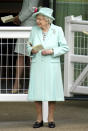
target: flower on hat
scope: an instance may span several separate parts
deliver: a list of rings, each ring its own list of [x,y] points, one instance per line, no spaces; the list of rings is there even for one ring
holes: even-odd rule
[[[33,13],[34,13],[38,12],[38,8],[36,7],[32,7],[33,11]]]
[[[33,11],[33,13],[35,13],[39,11],[41,7],[40,5],[40,7],[36,8],[38,7],[32,7]]]

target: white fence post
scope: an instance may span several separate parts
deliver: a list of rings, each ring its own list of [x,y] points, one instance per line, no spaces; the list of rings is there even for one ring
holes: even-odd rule
[[[70,53],[69,51],[64,57],[64,95],[69,97],[73,95],[71,94],[70,93],[70,88],[73,81],[74,74],[72,64],[70,61],[70,56],[72,52],[73,54],[73,51],[74,47],[73,49],[74,43],[72,42],[74,42],[73,38],[74,40],[73,36],[74,36],[73,32],[71,32],[70,17],[66,17],[65,20],[65,35],[67,43],[70,49]]]
[[[44,122],[48,122],[48,102],[42,102],[43,115],[43,120]]]

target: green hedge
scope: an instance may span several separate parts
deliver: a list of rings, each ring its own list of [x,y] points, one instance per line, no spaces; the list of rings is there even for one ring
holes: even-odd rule
[[[88,1],[86,4],[81,2],[79,3],[75,2],[73,3],[69,2],[65,2],[65,3],[62,1],[66,1],[64,0],[57,0],[60,1],[56,3],[56,24],[63,27],[64,28],[65,17],[67,16],[74,15],[75,16],[82,15],[83,19],[88,20]],[[67,1],[72,1],[74,0],[65,0]],[[87,1],[85,0],[84,0],[82,1]],[[75,0],[77,1],[79,0]]]

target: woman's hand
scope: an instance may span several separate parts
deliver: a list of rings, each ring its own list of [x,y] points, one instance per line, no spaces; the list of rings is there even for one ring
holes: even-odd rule
[[[14,20],[13,21],[14,24],[19,25],[21,24],[21,21],[19,20],[19,16],[15,16]]]
[[[31,52],[33,54],[39,53],[37,52],[39,51],[35,51],[33,48]]]
[[[50,49],[48,50],[44,50],[41,52],[43,56],[44,55],[52,55],[54,53],[53,50],[54,49]]]

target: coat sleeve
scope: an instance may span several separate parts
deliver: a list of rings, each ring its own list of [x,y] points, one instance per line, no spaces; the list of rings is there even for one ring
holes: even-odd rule
[[[53,48],[54,52],[53,57],[56,57],[64,54],[68,52],[69,50],[69,48],[65,39],[65,37],[63,31],[61,27],[59,27],[58,38],[58,47]]]
[[[21,12],[19,13],[19,18],[21,22],[25,21],[27,18],[31,17],[33,13],[33,10],[32,7],[37,7],[38,6],[39,0],[28,0],[28,3],[26,3],[27,1],[25,0],[23,1],[23,6],[27,5],[26,10],[25,11],[22,9]],[[28,5],[27,4],[28,4]]]

